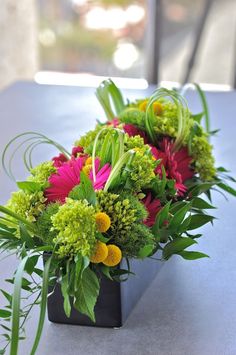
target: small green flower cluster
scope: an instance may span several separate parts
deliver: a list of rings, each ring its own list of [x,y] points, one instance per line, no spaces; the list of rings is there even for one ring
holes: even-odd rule
[[[142,152],[149,151],[150,149],[150,147],[148,145],[144,144],[144,142],[143,138],[138,135],[136,136],[132,136],[130,137],[127,133],[125,136],[125,150],[127,151],[131,149],[134,149],[139,148],[137,149],[144,151]]]
[[[139,223],[135,224],[133,224],[129,234],[116,236],[116,242],[118,246],[122,247],[122,249],[125,253],[124,254],[128,257],[137,257],[137,254],[138,256],[140,250],[147,245],[153,245],[153,249],[155,244],[155,243],[153,234],[151,233],[149,228],[143,224]]]
[[[28,177],[28,181],[39,182],[37,183],[43,184],[47,183],[48,179],[51,175],[57,171],[55,167],[54,166],[52,161],[46,161],[33,168],[30,170],[31,174],[32,175]]]
[[[150,241],[149,245],[153,239],[153,236],[147,227],[142,223],[147,217],[147,211],[141,202],[134,195],[121,193],[120,195],[102,191],[98,191],[97,196],[99,209],[107,214],[111,220],[111,226],[110,231],[113,243],[121,247],[124,255],[132,257],[132,256],[137,257],[139,250]]]
[[[52,231],[57,231],[57,236],[53,239],[54,243],[59,245],[58,254],[60,257],[73,256],[79,253],[83,256],[90,256],[94,248],[96,242],[95,231],[95,209],[91,206],[89,206],[86,200],[82,201],[80,200],[76,201],[72,199],[67,198],[65,203],[59,207],[58,212],[51,217],[52,223]]]
[[[57,234],[56,230],[52,230],[52,222],[51,217],[58,212],[60,205],[59,203],[50,203],[46,208],[41,214],[37,220],[37,226],[40,234],[46,244],[53,244],[53,240],[56,236]]]
[[[94,130],[92,130],[88,131],[85,135],[81,136],[79,140],[78,140],[73,144],[76,146],[82,146],[84,149],[85,153],[92,154],[93,147],[94,141],[97,135],[104,127],[104,125],[98,124],[97,124]],[[105,126],[106,130],[103,131],[100,136],[100,141],[102,141],[106,135],[108,130],[113,127]]]
[[[144,155],[142,151],[136,151],[136,153],[133,160],[132,161],[130,168],[131,169],[130,178],[132,182],[132,187],[136,192],[149,185],[151,181],[155,176],[154,170],[156,165],[155,161],[152,159],[151,154],[145,154]]]
[[[176,105],[172,102],[165,100],[161,100],[162,108],[162,113],[159,115],[155,116],[155,121],[153,122],[154,126],[154,129],[158,135],[166,135],[174,138],[177,137],[178,129],[178,109]],[[190,129],[192,125],[193,121],[190,117],[187,121],[187,124],[185,128],[184,134],[185,138],[189,137]],[[190,116],[190,112],[185,112],[185,114],[189,114]]]
[[[213,180],[216,174],[216,170],[214,165],[215,161],[213,156],[212,153],[212,146],[208,141],[206,135],[201,135],[203,136],[194,136],[193,138],[191,147],[192,151],[192,155],[195,162],[195,170],[199,173],[200,177],[203,181],[209,181]]]
[[[44,209],[45,207],[45,203],[46,199],[44,196],[42,191],[31,193],[21,190],[12,193],[11,198],[8,202],[6,207],[10,209],[10,210],[24,218],[28,221],[31,222],[35,222],[37,218]]]

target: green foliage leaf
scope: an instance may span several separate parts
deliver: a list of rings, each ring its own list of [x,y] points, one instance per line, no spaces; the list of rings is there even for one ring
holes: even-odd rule
[[[138,258],[139,258],[143,259],[147,257],[151,254],[153,249],[153,245],[146,245],[140,249],[138,254]]]
[[[33,240],[33,236],[32,238],[31,236],[27,230],[24,224],[20,222],[19,224],[20,234],[21,239],[24,244],[25,242],[25,246],[28,248],[34,248],[35,244]]]
[[[52,257],[49,257],[44,266],[43,277],[41,293],[40,312],[39,320],[35,338],[32,349],[30,355],[34,355],[36,353],[38,346],[42,333],[45,318],[47,302],[48,288],[49,278],[50,268]]]
[[[67,317],[70,317],[71,309],[70,299],[69,294],[69,271],[70,261],[67,262],[66,274],[62,276],[61,283],[61,289],[64,300],[63,304],[65,312]]]
[[[81,172],[80,177],[80,184],[74,187],[72,191],[70,192],[69,197],[76,200],[82,200],[86,199],[90,204],[95,205],[96,203],[96,194],[93,188],[92,182],[91,181],[86,175],[84,172]]]
[[[15,276],[14,285],[14,289],[12,303],[12,325],[11,340],[10,355],[17,355],[18,350],[19,334],[20,311],[20,307],[21,291],[23,274],[27,260],[28,260],[28,256],[26,256],[21,262],[16,272]]]
[[[195,208],[203,210],[204,209],[214,209],[216,208],[201,198],[197,197],[192,200],[192,207]]]
[[[222,182],[218,183],[218,186],[225,191],[234,196],[236,196],[236,190],[234,189],[230,186]]]
[[[183,251],[176,254],[180,255],[183,258],[187,260],[194,260],[202,258],[207,258],[205,257],[209,258],[209,256],[208,255],[201,252],[193,251]]]
[[[212,222],[214,219],[214,217],[209,215],[199,214],[194,214],[196,215],[192,215],[191,218],[190,224],[188,226],[188,230],[193,230],[198,228],[206,224],[207,223]]]
[[[191,204],[189,203],[187,204],[186,204],[175,213],[172,219],[171,219],[168,227],[170,231],[175,231],[181,223],[185,217],[187,212],[190,210],[191,206]]]
[[[32,193],[37,192],[42,190],[42,185],[40,183],[31,181],[20,181],[22,182],[17,182],[17,186],[21,189],[28,192]]]
[[[11,312],[7,310],[1,309],[0,310],[0,318],[9,318],[11,316]]]
[[[28,258],[25,268],[25,271],[30,275],[35,271],[35,267],[37,264],[39,257],[39,255],[34,255],[30,257],[29,256],[29,260]]]
[[[99,283],[98,279],[96,275],[90,268],[86,268],[83,272],[83,273],[78,286],[78,289],[75,296],[74,306],[77,310],[83,314],[87,315],[94,323],[95,319],[94,308],[97,301],[97,298],[99,294]]]
[[[163,250],[163,255],[164,259],[169,259],[171,255],[175,254],[180,252],[186,248],[196,243],[196,241],[188,237],[179,237],[177,238],[176,238],[167,244],[166,245]]]

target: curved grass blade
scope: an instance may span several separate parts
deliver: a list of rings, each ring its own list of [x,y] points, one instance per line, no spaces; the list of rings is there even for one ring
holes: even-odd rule
[[[14,288],[12,303],[12,325],[11,340],[10,355],[17,355],[18,349],[19,335],[20,313],[20,307],[21,291],[23,275],[26,263],[29,257],[25,256],[21,262],[19,266],[15,275]]]
[[[42,333],[45,318],[47,303],[48,288],[50,268],[52,257],[53,256],[49,257],[45,264],[43,273],[43,277],[41,294],[40,313],[38,325],[36,335],[32,349],[30,355],[34,355],[35,354],[39,344]]]

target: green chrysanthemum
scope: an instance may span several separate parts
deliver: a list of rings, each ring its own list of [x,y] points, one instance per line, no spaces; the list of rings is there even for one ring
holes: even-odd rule
[[[11,198],[7,203],[7,207],[12,211],[18,214],[25,219],[30,222],[34,222],[37,220],[36,219],[45,208],[45,205],[46,199],[44,196],[42,191],[33,193],[26,192],[21,190],[12,193]]]
[[[29,181],[37,182],[43,184],[47,183],[48,179],[51,175],[57,171],[55,167],[53,166],[53,162],[51,161],[47,161],[42,163],[30,170],[31,174],[28,178]]]
[[[58,254],[62,257],[71,256],[75,255],[79,253],[84,256],[90,256],[94,248],[96,242],[95,233],[95,209],[91,206],[88,205],[87,201],[77,201],[67,198],[65,204],[59,207],[59,209],[57,213],[51,217],[53,227],[52,230],[57,232],[57,235],[53,242],[59,245]]]

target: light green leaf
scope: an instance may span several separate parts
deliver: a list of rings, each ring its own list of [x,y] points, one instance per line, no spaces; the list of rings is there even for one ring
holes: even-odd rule
[[[42,190],[42,185],[40,183],[31,181],[20,181],[22,182],[17,182],[17,186],[21,189],[28,192],[32,193],[37,192]]]
[[[86,199],[90,204],[95,205],[96,203],[96,194],[93,187],[92,183],[88,176],[83,172],[81,172],[80,175],[80,184],[74,187],[72,191],[70,192],[69,197],[76,200],[82,200]]]
[[[146,245],[140,249],[138,253],[138,258],[142,258],[141,259],[148,257],[151,253],[153,249],[153,245]]]
[[[28,256],[26,256],[21,262],[17,270],[15,275],[14,286],[13,296],[12,303],[12,325],[11,338],[10,355],[17,355],[18,350],[19,334],[20,311],[21,290],[23,274],[27,260],[28,260]]]
[[[44,266],[43,277],[41,293],[40,312],[39,320],[36,334],[33,346],[30,355],[34,355],[36,353],[39,343],[42,333],[45,318],[47,302],[48,289],[49,277],[50,268],[52,257],[49,257],[46,262]]]

